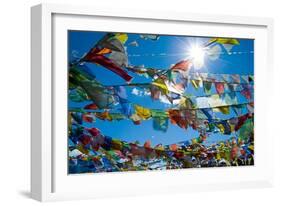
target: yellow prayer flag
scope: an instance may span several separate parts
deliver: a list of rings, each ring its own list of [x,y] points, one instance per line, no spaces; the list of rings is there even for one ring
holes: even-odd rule
[[[223,124],[219,124],[221,123],[217,124],[216,125],[216,126],[220,131],[223,135],[225,130]]]
[[[152,81],[152,85],[154,85],[160,88],[163,93],[164,94],[168,94],[169,92],[168,88],[163,79],[160,78],[156,79],[153,83]]]
[[[118,33],[115,35],[116,39],[117,39],[123,44],[125,44],[128,38],[128,35],[124,33]]]
[[[220,112],[224,114],[229,114],[230,112],[230,107],[228,106],[219,106],[221,107],[213,108],[214,113],[215,112]]]
[[[200,80],[191,80],[191,82],[195,89],[198,89],[200,84]]]
[[[232,38],[213,38],[208,42],[211,43],[215,42],[221,44],[225,44],[238,45],[239,43],[240,42],[236,39]]]
[[[136,105],[134,105],[136,112],[137,115],[141,118],[145,120],[151,117],[151,111],[149,109]]]

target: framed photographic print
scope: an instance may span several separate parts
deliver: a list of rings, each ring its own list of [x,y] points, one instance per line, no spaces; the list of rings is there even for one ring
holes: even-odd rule
[[[271,86],[269,79],[272,71],[272,20],[265,18],[216,16],[175,13],[168,16],[160,12],[126,11],[46,4],[32,7],[32,171],[31,192],[33,198],[42,201],[89,198],[141,194],[182,192],[232,188],[272,186],[272,135],[268,129],[266,110],[270,105],[270,93],[265,89]],[[269,95],[268,101],[264,100],[264,93]]]

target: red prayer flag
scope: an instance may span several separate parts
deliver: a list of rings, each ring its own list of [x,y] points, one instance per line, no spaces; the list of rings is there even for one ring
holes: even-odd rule
[[[169,147],[171,151],[177,151],[178,147],[177,144],[171,144]]]
[[[82,117],[83,121],[87,122],[92,123],[94,119],[93,118],[93,117],[87,114],[83,114]]]
[[[96,136],[97,136],[101,133],[100,132],[97,128],[89,128],[88,131],[91,135]]]
[[[96,63],[110,70],[118,75],[124,79],[128,82],[131,81],[132,77],[125,71],[120,67],[115,64],[108,58],[102,55],[98,55],[99,49],[93,48],[83,59],[83,60],[89,62]]]
[[[218,94],[220,94],[224,93],[224,83],[220,82],[215,82],[215,87]]]
[[[250,117],[249,113],[246,114],[242,116],[238,117],[238,122],[235,126],[235,131],[237,131],[242,127],[246,120]]]
[[[79,140],[81,141],[83,145],[86,145],[90,143],[91,141],[91,137],[87,135],[82,135]]]
[[[87,109],[94,110],[98,109],[97,105],[93,103],[91,104],[89,104],[84,107],[84,109]]]
[[[174,65],[171,69],[172,70],[177,70],[188,71],[192,65],[193,64],[189,61],[187,60],[183,60],[179,62]]]
[[[144,147],[147,148],[151,148],[151,144],[150,140],[148,140],[144,143]]]
[[[245,98],[249,99],[247,100],[251,99],[251,91],[248,89],[246,88],[242,90],[241,93],[244,97],[245,95]]]

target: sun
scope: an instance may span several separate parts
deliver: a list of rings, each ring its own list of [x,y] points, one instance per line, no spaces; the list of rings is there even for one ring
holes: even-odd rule
[[[191,46],[188,53],[189,53],[189,57],[191,60],[193,64],[194,68],[195,69],[197,70],[203,67],[204,65],[205,53],[205,49],[203,47],[196,44],[192,45]]]

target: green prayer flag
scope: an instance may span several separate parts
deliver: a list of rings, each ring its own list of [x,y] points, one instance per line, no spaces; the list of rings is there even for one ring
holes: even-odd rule
[[[212,82],[208,81],[203,81],[204,92],[209,95],[211,90],[212,84]]]

